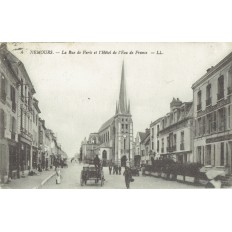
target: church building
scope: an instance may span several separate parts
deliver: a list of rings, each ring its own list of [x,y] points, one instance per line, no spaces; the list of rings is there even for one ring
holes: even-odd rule
[[[113,163],[123,165],[125,160],[132,161],[133,159],[133,152],[132,154],[133,146],[133,125],[132,116],[130,110],[130,103],[127,98],[126,87],[124,72],[124,63],[122,66],[121,80],[119,98],[118,102],[116,102],[116,108],[115,115],[105,122],[100,128],[97,133],[90,133],[89,138],[84,140],[81,145],[82,159],[86,161],[93,160],[96,154],[98,154],[100,159],[103,161],[103,165],[105,165],[112,160]]]

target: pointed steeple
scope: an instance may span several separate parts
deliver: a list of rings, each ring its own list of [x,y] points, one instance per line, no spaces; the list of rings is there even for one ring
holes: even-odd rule
[[[127,113],[130,114],[130,100],[128,103]]]
[[[126,86],[124,74],[124,60],[122,66],[121,80],[120,91],[119,98],[119,102],[118,106],[120,113],[127,113],[127,101],[126,90]]]

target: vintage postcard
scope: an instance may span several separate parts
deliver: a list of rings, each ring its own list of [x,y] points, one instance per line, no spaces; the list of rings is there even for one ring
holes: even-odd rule
[[[232,188],[232,43],[16,43],[6,43],[0,42],[0,189],[160,189]]]

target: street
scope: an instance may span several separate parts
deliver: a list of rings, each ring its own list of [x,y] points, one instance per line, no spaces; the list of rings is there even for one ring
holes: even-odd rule
[[[61,173],[62,177],[61,184],[56,184],[56,178],[54,177],[49,180],[43,187],[43,189],[126,189],[125,183],[123,175],[109,175],[108,167],[104,167],[105,182],[103,187],[101,187],[100,183],[96,184],[93,180],[87,181],[87,185],[81,186],[80,183],[80,175],[83,165],[75,163],[69,163],[69,167],[61,169]],[[201,188],[203,187],[185,184],[174,181],[168,181],[161,178],[158,178],[146,176],[140,176],[132,177],[136,180],[130,184],[130,188],[133,189],[192,189]],[[122,173],[124,171],[122,168]]]

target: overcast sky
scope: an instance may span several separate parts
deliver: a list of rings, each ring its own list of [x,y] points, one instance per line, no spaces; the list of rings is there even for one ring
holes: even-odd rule
[[[41,118],[45,120],[46,127],[53,130],[57,135],[63,149],[70,157],[79,151],[81,141],[92,132],[97,132],[101,125],[115,114],[116,101],[118,101],[122,63],[124,59],[125,76],[127,88],[127,96],[130,100],[132,117],[134,124],[134,137],[138,131],[144,131],[151,122],[164,115],[169,111],[169,104],[173,97],[177,97],[183,101],[191,101],[193,93],[191,87],[194,82],[206,73],[206,69],[217,64],[222,59],[232,51],[232,43],[22,43],[18,44],[8,44],[8,49],[23,62],[36,91],[35,97],[39,100],[39,106],[41,110]],[[30,54],[35,50],[52,50],[54,54]],[[119,51],[132,52],[134,54],[119,54]],[[63,52],[75,51],[75,54],[61,54]],[[99,54],[99,51],[107,51],[112,54]],[[84,50],[93,52],[91,54],[83,54]],[[156,54],[157,50],[163,52],[162,56]],[[20,48],[23,48],[23,55],[21,52]],[[77,50],[82,54],[77,54]]]

